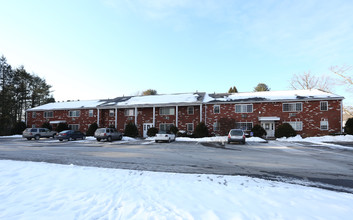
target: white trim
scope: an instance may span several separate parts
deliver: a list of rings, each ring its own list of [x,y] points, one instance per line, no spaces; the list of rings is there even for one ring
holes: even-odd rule
[[[213,105],[213,114],[221,114],[220,113],[220,109],[221,109],[220,105]],[[215,111],[215,107],[218,106],[219,110],[219,112],[217,113]]]
[[[235,113],[253,113],[253,104],[235,104]],[[248,106],[251,106],[251,112],[248,112],[247,109],[248,111]],[[237,112],[237,106],[240,106],[240,112]],[[246,106],[246,110],[247,111],[243,111],[243,106]]]
[[[303,110],[303,102],[286,102],[288,103],[283,102],[282,105],[282,112],[302,112]],[[293,105],[295,106],[295,110],[291,110],[291,109],[287,111],[284,110],[284,105]],[[301,105],[301,109],[300,111],[298,110],[297,109],[297,104],[300,104]]]
[[[341,107],[340,111],[341,123],[341,133],[343,133],[344,132],[343,127],[343,102],[341,99]]]
[[[100,114],[100,110],[98,107],[97,109],[97,126],[99,127]]]
[[[117,129],[117,126],[118,114],[117,108],[115,108],[115,129]]]
[[[153,106],[153,127],[155,127],[155,106]]]
[[[200,122],[202,122],[202,112],[203,108],[202,110],[202,104],[200,104]],[[206,120],[206,113],[205,115],[205,122]]]
[[[321,101],[320,102],[320,111],[328,111],[329,110],[328,101]],[[326,110],[322,110],[322,109],[321,106],[322,107],[321,104],[322,103],[324,103],[325,102],[326,104],[327,109]]]
[[[272,116],[274,117],[259,117],[259,121],[279,121],[280,119],[280,117]]]
[[[135,109],[135,124],[137,127],[137,116],[138,112],[136,111],[138,111],[136,106]]]

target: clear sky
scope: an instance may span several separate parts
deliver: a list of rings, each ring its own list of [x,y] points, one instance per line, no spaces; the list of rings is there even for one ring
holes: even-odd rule
[[[330,74],[329,67],[336,65],[353,65],[353,1],[329,0],[264,1],[224,0],[89,0],[0,0],[0,54],[4,55],[13,68],[23,64],[26,70],[45,78],[48,84],[52,85],[54,98],[58,101],[65,100],[111,98],[124,95],[132,95],[147,89],[155,89],[161,94],[201,91],[206,92],[227,92],[230,87],[235,85],[241,93],[251,91],[259,83],[265,83],[273,90],[289,90],[289,82],[293,74],[301,74],[309,70],[314,75]],[[334,92],[345,96],[348,100],[353,98],[342,86],[336,86]]]

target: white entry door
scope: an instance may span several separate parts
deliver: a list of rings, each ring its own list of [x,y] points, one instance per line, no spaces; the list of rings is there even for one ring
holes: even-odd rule
[[[267,134],[266,136],[267,138],[274,137],[275,135],[275,123],[273,122],[262,122],[262,127],[266,130]]]
[[[148,129],[152,127],[153,127],[153,123],[144,123],[143,126],[143,136],[144,138],[148,137],[147,134]]]

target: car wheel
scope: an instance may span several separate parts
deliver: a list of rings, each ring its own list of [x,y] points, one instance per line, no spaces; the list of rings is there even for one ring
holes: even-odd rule
[[[96,139],[99,143],[101,139],[99,138]]]
[[[170,137],[168,140],[168,143],[172,142],[171,141]]]
[[[55,134],[53,134],[52,138],[55,139]]]
[[[35,140],[39,140],[40,139],[40,135],[35,135],[34,139],[35,137]]]
[[[155,140],[156,143],[158,143],[158,140]]]
[[[112,137],[110,136],[108,136],[107,139],[108,142],[111,142],[112,141]]]
[[[63,141],[63,139],[59,139],[59,141]]]
[[[33,138],[27,138],[27,140],[31,140]]]
[[[230,144],[230,141],[226,142],[229,144]]]
[[[119,136],[118,140],[122,140],[122,136]]]
[[[86,136],[84,136],[83,135],[82,140],[85,140],[86,138]]]
[[[247,142],[243,141],[242,144],[245,145],[245,143]]]
[[[74,139],[70,137],[69,136],[68,141],[72,141]]]

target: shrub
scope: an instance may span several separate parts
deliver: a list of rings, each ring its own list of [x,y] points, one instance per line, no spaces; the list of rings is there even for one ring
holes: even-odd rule
[[[353,135],[353,118],[349,118],[346,123],[345,126],[344,130],[345,132],[346,133],[352,135]]]
[[[174,125],[170,127],[170,132],[176,135],[179,130],[176,126],[174,126]]]
[[[138,135],[138,130],[135,124],[130,122],[130,123],[126,125],[124,133],[125,136],[132,137],[137,137]]]
[[[56,129],[57,132],[60,132],[65,130],[69,130],[69,128],[67,123],[59,123]]]
[[[209,136],[208,129],[204,122],[200,122],[196,127],[194,131],[194,137],[196,138],[200,138]]]
[[[253,131],[253,136],[256,137],[262,137],[266,135],[267,135],[267,133],[264,128],[257,124],[257,125],[254,126],[251,130],[252,133]]]
[[[95,131],[99,128],[98,127],[97,123],[92,123],[89,127],[86,133],[86,136],[94,136]]]
[[[157,136],[155,135],[158,133],[158,129],[156,127],[152,127],[148,129],[147,134],[149,137]]]
[[[278,138],[285,137],[289,138],[287,137],[292,137],[296,136],[296,132],[291,125],[287,123],[283,123],[282,125],[279,125],[275,131],[275,137]]]
[[[50,130],[52,130],[52,126],[49,122],[45,122],[42,124],[42,128],[46,128]]]
[[[20,121],[16,123],[12,129],[12,134],[22,134],[22,132],[26,129],[26,125],[25,122],[21,121]]]

